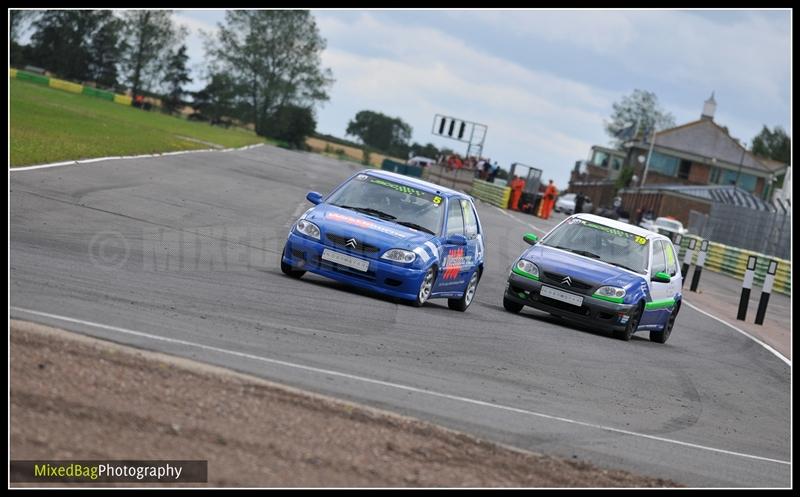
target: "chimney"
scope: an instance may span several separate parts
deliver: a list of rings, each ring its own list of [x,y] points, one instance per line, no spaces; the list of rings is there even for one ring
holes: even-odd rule
[[[701,119],[705,119],[713,121],[713,119],[716,107],[716,103],[714,99],[714,92],[712,91],[711,97],[704,102],[703,111],[701,115]]]

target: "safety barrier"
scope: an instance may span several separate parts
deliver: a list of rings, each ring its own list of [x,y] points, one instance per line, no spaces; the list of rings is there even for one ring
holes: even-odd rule
[[[727,274],[741,280],[745,274],[748,256],[755,255],[757,259],[754,280],[759,285],[763,284],[770,260],[775,260],[778,264],[774,282],[774,291],[787,295],[791,295],[791,261],[777,258],[751,251],[737,248],[714,242],[710,242],[704,268],[716,272]],[[692,235],[684,235],[679,248],[679,258],[683,257],[691,238],[698,240],[698,245],[703,238]],[[696,263],[697,251],[694,255],[692,263]]]
[[[68,81],[62,80],[20,70],[9,68],[9,77],[46,85],[55,89],[92,96],[105,99],[123,105],[131,106],[132,102],[132,98],[128,96],[97,89]]]
[[[474,197],[491,204],[504,209],[507,208],[510,196],[511,189],[509,187],[501,186],[478,179],[473,179],[472,188],[470,194]]]
[[[78,84],[63,80],[52,78],[50,78],[49,82],[49,86],[56,89],[59,89],[73,93],[82,93],[83,85]]]
[[[115,94],[112,92],[101,90],[96,89],[89,86],[84,86],[82,92],[83,94],[112,101],[114,101]]]

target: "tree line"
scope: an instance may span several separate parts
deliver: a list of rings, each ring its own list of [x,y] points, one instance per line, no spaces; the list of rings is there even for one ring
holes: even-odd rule
[[[205,34],[206,61],[200,76],[209,83],[198,92],[188,92],[185,87],[194,80],[188,65],[185,27],[178,25],[171,10],[124,10],[119,15],[109,10],[48,10],[40,11],[10,10],[10,54],[12,66],[23,68],[29,65],[42,68],[63,79],[86,83],[114,91],[130,91],[134,97],[139,95],[160,97],[164,112],[175,113],[189,101],[194,111],[192,118],[218,124],[239,123],[253,125],[257,134],[283,140],[294,146],[303,147],[306,136],[314,132],[316,125],[314,106],[329,99],[327,91],[334,81],[330,69],[321,68],[321,55],[326,43],[320,34],[313,16],[307,11],[236,10],[226,11],[225,20],[219,23],[216,35]],[[24,45],[19,42],[24,29],[32,30],[29,42]]]

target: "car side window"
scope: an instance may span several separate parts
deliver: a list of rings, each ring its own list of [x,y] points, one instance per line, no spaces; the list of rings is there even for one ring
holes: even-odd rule
[[[478,233],[478,226],[476,216],[474,211],[469,201],[465,199],[460,200],[464,218],[465,234],[468,239],[474,238]]]
[[[651,276],[652,276],[659,272],[667,272],[667,265],[665,256],[664,252],[663,241],[659,240],[656,240],[653,245],[653,258],[651,268]]]
[[[447,222],[447,235],[456,234],[464,234],[464,223],[461,205],[456,199],[452,199],[448,201]]]
[[[671,276],[675,276],[677,273],[677,257],[674,250],[672,243],[664,243],[666,256],[667,268],[668,272]]]

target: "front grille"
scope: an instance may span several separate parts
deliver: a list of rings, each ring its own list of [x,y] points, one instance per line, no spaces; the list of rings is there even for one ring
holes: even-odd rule
[[[356,277],[362,279],[371,281],[375,279],[375,272],[371,270],[364,272],[326,260],[318,259],[319,267],[330,270]]]
[[[328,233],[326,236],[328,240],[338,247],[344,248],[350,252],[359,253],[375,253],[380,251],[379,247],[370,244],[364,243],[357,238],[344,236]],[[356,239],[357,244],[355,248],[351,247],[347,244],[350,239]]]
[[[571,281],[571,285],[562,284],[563,279],[568,275],[549,272],[544,271],[542,274],[544,278],[543,281],[547,283],[563,289],[567,289],[584,294],[589,294],[594,287],[595,286],[573,278],[575,277],[570,276]]]
[[[568,303],[553,299],[539,295],[539,300],[543,303],[555,308],[588,317],[591,313],[590,309],[587,306],[583,305],[579,307]]]

